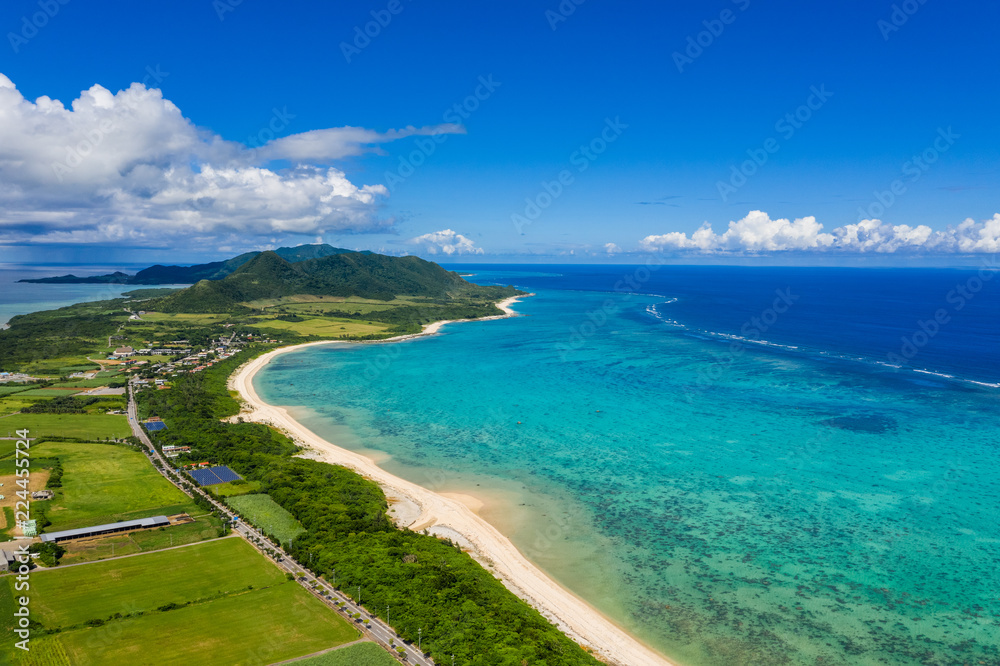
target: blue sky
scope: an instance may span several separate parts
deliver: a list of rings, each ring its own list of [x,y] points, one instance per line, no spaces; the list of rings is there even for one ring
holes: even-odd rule
[[[21,109],[0,139],[0,246],[0,263],[46,258],[75,262],[98,249],[113,261],[193,261],[241,250],[319,240],[337,245],[463,261],[634,261],[652,251],[691,261],[960,264],[997,250],[1000,231],[1000,140],[995,33],[1000,11],[995,3],[920,1],[812,3],[747,0],[687,3],[574,1],[468,3],[374,2],[152,1],[139,4],[12,0],[0,7],[0,72],[7,77],[8,109]],[[35,103],[43,95],[69,105],[97,83],[113,95],[135,83],[135,103],[93,95],[89,111],[54,117]],[[70,174],[52,167],[110,113],[120,113]],[[271,138],[293,137],[253,152]],[[374,38],[354,41],[367,25]]]

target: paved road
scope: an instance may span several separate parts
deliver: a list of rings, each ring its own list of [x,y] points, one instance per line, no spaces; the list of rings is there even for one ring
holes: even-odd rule
[[[406,662],[423,666],[433,666],[433,660],[419,653],[417,647],[404,644],[394,630],[382,620],[356,604],[348,597],[335,589],[326,581],[318,578],[269,540],[252,526],[241,520],[235,526],[234,531],[263,553],[266,547],[280,554],[279,565],[294,575],[301,585],[329,607],[338,611],[345,617],[358,613],[371,623],[366,627],[360,622],[354,623],[362,632],[391,653],[397,654],[389,645],[393,642],[406,648]],[[162,467],[156,467],[162,475],[186,494],[193,497],[195,492],[210,503],[224,519],[232,520],[234,516],[228,508],[198,488],[186,489],[167,475],[166,471],[173,469],[170,462],[157,451],[138,421],[137,406],[134,397],[134,387],[130,382],[129,387],[128,420],[133,433],[144,444],[149,461],[160,460]],[[336,601],[343,602],[342,606],[335,606]]]

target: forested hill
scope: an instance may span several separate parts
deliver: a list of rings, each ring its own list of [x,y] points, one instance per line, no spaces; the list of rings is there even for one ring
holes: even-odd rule
[[[355,297],[388,301],[400,296],[420,297],[441,300],[464,298],[496,300],[519,292],[509,288],[477,286],[434,263],[413,256],[397,257],[366,253],[349,253],[333,255],[291,263],[274,252],[263,252],[249,260],[232,273],[221,280],[204,280],[188,288],[148,304],[148,309],[170,312],[202,313],[207,312],[230,312],[244,307],[249,302],[297,295]]]
[[[173,266],[155,265],[138,272],[134,275],[118,272],[103,275],[80,277],[73,275],[19,280],[20,282],[37,283],[103,283],[148,285],[171,284],[191,284],[203,280],[219,280],[229,275],[248,262],[262,253],[254,251],[242,254],[227,260],[189,266]],[[310,259],[349,253],[353,251],[324,244],[314,244],[279,248],[273,252],[292,263]],[[371,254],[367,250],[357,254]]]

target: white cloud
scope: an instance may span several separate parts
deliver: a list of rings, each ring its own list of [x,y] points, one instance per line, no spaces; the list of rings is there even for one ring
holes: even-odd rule
[[[418,128],[410,126],[403,129],[380,133],[360,127],[349,127],[315,130],[280,138],[270,142],[259,150],[260,155],[266,159],[286,159],[294,161],[322,162],[379,150],[377,145],[412,136],[430,136],[444,134],[465,134],[464,126],[451,124],[440,125]]]
[[[606,249],[607,254],[611,255],[622,252],[622,250],[616,243],[610,242],[604,245],[605,251]]]
[[[755,254],[794,251],[820,252],[824,251],[893,253],[900,252],[974,253],[1000,251],[1000,213],[980,224],[969,218],[956,227],[948,227],[942,231],[934,231],[929,226],[889,225],[877,220],[866,220],[836,228],[827,234],[813,216],[790,221],[786,219],[771,219],[768,214],[760,211],[751,211],[745,218],[730,223],[723,234],[717,234],[707,222],[689,236],[682,232],[671,232],[660,235],[650,235],[640,241],[640,247],[647,251],[675,251],[682,252]]]
[[[476,246],[472,240],[450,229],[425,234],[411,239],[407,243],[422,246],[427,253],[434,255],[440,253],[448,255],[457,254],[484,254],[484,250]]]
[[[160,91],[137,83],[115,94],[97,84],[84,92],[68,107],[46,96],[27,101],[8,78],[0,73],[0,243],[119,243],[156,246],[185,236],[206,243],[226,235],[244,238],[277,233],[319,236],[328,232],[358,233],[388,230],[393,223],[377,216],[379,200],[389,194],[383,185],[354,185],[341,170],[327,165],[338,158],[378,150],[378,145],[409,136],[461,132],[461,126],[448,125],[377,132],[352,127],[317,130],[274,140],[255,150],[193,125]],[[289,160],[289,167],[276,170],[268,164],[275,159]]]

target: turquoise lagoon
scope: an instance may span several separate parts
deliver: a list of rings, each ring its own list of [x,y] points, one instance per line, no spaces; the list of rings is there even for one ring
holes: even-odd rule
[[[442,334],[400,343],[318,346],[279,356],[254,379],[262,399],[286,407],[310,429],[342,446],[375,455],[387,470],[438,491],[462,492],[485,498],[485,514],[538,566],[645,642],[682,664],[1000,664],[1000,541],[997,388],[909,372],[787,344],[769,345],[695,331],[674,317],[691,295],[681,297],[545,287],[526,273],[513,279],[538,293],[515,306],[522,318],[447,325]],[[794,318],[782,333],[794,339]]]

